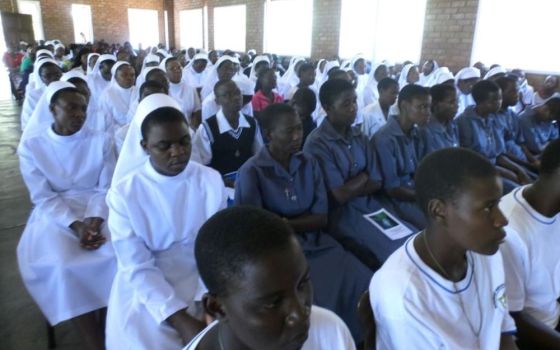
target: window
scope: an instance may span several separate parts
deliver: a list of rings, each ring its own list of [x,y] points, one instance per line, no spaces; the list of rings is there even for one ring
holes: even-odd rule
[[[159,35],[158,12],[157,10],[138,9],[132,9],[128,8],[129,32],[129,40],[133,47],[140,47],[144,48],[156,46],[159,42]]]
[[[18,3],[18,13],[25,14],[33,16],[32,17],[33,28],[35,40],[46,40],[44,35],[42,19],[40,3],[39,1],[30,1],[32,0],[27,1],[19,0]]]
[[[339,55],[344,58],[350,58],[360,53],[372,58],[376,62],[387,60],[395,62],[401,62],[407,60],[418,62],[420,58],[426,5],[426,0],[342,0],[340,39]]]
[[[82,43],[93,42],[93,32],[92,23],[91,6],[88,5],[72,4],[72,13],[74,32],[74,39],[76,43]]]
[[[560,73],[560,48],[555,42],[553,33],[557,33],[557,18],[560,11],[560,1],[534,0],[529,4],[525,1],[519,0],[480,0],[477,19],[471,63],[481,61],[489,65],[496,63],[508,68],[519,68],[536,73]]]
[[[236,6],[214,7],[214,48],[222,50],[228,49],[236,51],[245,51],[246,33],[246,5],[234,5]]]
[[[181,48],[186,49],[190,47],[197,48],[201,48],[205,47],[204,43],[203,10],[201,9],[194,9],[192,10],[186,10],[180,11],[179,15],[180,25],[180,42]]]
[[[311,52],[313,12],[313,0],[266,0],[265,7],[264,51],[281,55],[293,55],[310,56]]]

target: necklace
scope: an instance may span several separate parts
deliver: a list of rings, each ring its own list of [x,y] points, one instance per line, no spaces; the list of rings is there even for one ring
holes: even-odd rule
[[[478,344],[480,348],[479,340],[482,327],[482,321],[483,313],[478,291],[478,287],[474,268],[474,264],[472,264],[474,285],[476,294],[477,304],[479,311],[480,316],[479,321],[478,327],[475,331],[474,321],[473,319],[472,323],[467,314],[463,300],[457,289],[456,282],[452,280],[450,276],[447,272],[439,263],[431,250],[426,238],[425,229],[422,233],[423,238],[423,242],[430,257],[434,263],[438,268],[444,275],[448,280],[452,281],[455,292],[459,299],[462,312],[466,320],[471,331],[475,336]],[[469,260],[467,256],[467,266],[469,262]]]

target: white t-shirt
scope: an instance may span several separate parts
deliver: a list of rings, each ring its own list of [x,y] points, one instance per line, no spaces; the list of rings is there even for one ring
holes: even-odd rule
[[[352,350],[356,349],[353,339],[347,327],[341,319],[334,313],[326,309],[313,305],[310,317],[310,324],[309,335],[301,350]],[[218,324],[218,321],[214,321],[191,341],[183,350],[195,350],[207,333]]]
[[[510,310],[515,311],[525,310],[529,315],[553,328],[557,326],[560,316],[560,306],[557,300],[560,296],[560,213],[552,218],[546,217],[534,210],[522,195],[524,186],[516,189],[502,199],[500,207],[509,222],[506,230],[508,235],[505,242],[500,249],[503,254]]]
[[[362,114],[363,116],[363,122],[361,126],[362,133],[370,139],[383,125],[385,125],[387,120],[380,105],[378,101],[377,101],[365,107]]]
[[[466,277],[461,281],[454,283],[445,279],[430,268],[420,259],[413,245],[415,235],[391,255],[382,267],[374,274],[370,286],[370,299],[377,326],[377,349],[405,350],[412,349],[499,349],[501,333],[514,333],[516,330],[514,322],[508,312],[502,258],[499,252],[491,256],[485,256],[471,252],[467,252],[468,266]],[[476,331],[482,321],[478,341],[468,321]]]

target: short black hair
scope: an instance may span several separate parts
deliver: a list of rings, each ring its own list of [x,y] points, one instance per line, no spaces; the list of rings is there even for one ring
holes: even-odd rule
[[[141,134],[143,139],[146,140],[150,130],[153,126],[176,122],[184,122],[188,127],[188,123],[182,112],[175,108],[171,107],[161,107],[151,112],[146,116],[141,125]]]
[[[400,106],[402,102],[410,102],[414,99],[419,97],[430,96],[430,93],[428,89],[420,85],[414,84],[409,84],[402,88],[398,96],[398,105]]]
[[[149,80],[144,82],[141,86],[139,90],[139,99],[141,98],[145,91],[145,90],[150,89],[155,90],[168,91],[165,86],[158,82],[153,80]]]
[[[45,68],[52,66],[50,67],[55,67],[61,70],[62,71],[60,67],[54,63],[52,62],[46,62],[40,66],[39,71],[39,75],[40,75],[42,70],[47,69]]]
[[[314,111],[316,107],[317,103],[317,97],[314,91],[307,87],[298,88],[293,96],[291,100],[292,104],[305,105],[309,110]]]
[[[342,79],[332,79],[328,80],[321,86],[319,96],[320,101],[323,108],[329,107],[334,103],[335,99],[343,93],[349,90],[354,91],[354,87],[349,81]]]
[[[348,73],[346,71],[339,68],[337,68],[329,71],[327,75],[328,76],[328,80],[339,79],[344,79],[340,77],[343,75],[349,76],[348,75]]]
[[[505,75],[507,76],[501,76],[494,80],[494,81],[500,88],[503,91],[509,87],[509,86],[514,85],[517,83],[518,79],[516,77],[509,75]]]
[[[213,91],[216,96],[217,96],[217,94],[216,92],[223,86],[230,84],[235,84],[239,89],[239,86],[232,80],[228,80],[224,81],[218,81],[214,86]]]
[[[555,119],[556,119],[560,118],[560,96],[554,96],[556,97],[549,98],[545,103],[549,108]]]
[[[151,75],[158,73],[163,74],[166,79],[167,79],[167,77],[166,72],[158,67],[153,69],[152,69],[146,74],[145,79],[147,81],[149,80]]]
[[[446,99],[451,94],[456,94],[456,89],[454,86],[446,84],[439,84],[432,86],[430,89],[430,94],[432,98],[432,107]]]
[[[500,91],[500,87],[494,82],[489,80],[481,80],[474,85],[472,89],[472,96],[476,104],[484,103],[489,97],[490,93],[497,93]]]
[[[417,203],[425,214],[428,214],[428,205],[431,200],[436,199],[447,201],[455,199],[459,194],[465,190],[472,180],[493,177],[497,176],[497,172],[493,164],[487,159],[481,155],[468,149],[462,148],[446,148],[434,152],[425,157],[420,163],[415,174],[415,183]]]
[[[560,167],[560,139],[552,141],[547,145],[543,151],[541,158],[540,173],[541,176],[548,176],[552,175],[557,172]]]
[[[283,103],[274,103],[276,104],[271,104],[264,109],[261,113],[259,118],[260,124],[264,132],[270,132],[274,127],[276,123],[274,122],[278,121],[280,115],[287,114],[296,114],[295,109],[291,106],[287,104]]]
[[[315,70],[313,64],[306,62],[299,67],[298,74],[298,76],[304,72],[306,71],[310,71]]]
[[[380,92],[386,90],[393,86],[398,86],[398,82],[395,80],[389,77],[388,77],[381,79],[378,83],[377,88],[379,93]]]
[[[276,215],[260,208],[243,206],[229,208],[221,211],[212,216],[200,229],[195,243],[195,258],[201,278],[210,294],[222,296],[228,293],[228,289],[238,278],[242,278],[244,268],[249,264],[254,263],[271,253],[281,251],[290,247],[294,234],[290,226]]]
[[[52,104],[56,103],[58,99],[62,97],[65,93],[76,93],[81,94],[79,90],[77,88],[73,87],[67,87],[59,90],[53,94],[49,102]]]

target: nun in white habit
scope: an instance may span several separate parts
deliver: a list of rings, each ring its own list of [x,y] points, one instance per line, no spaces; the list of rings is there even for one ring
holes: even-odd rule
[[[169,161],[165,166],[151,155],[150,129],[157,125],[164,129],[165,122],[156,121],[175,111],[181,115],[180,108],[174,99],[164,94],[153,94],[141,101],[124,143],[107,200],[109,208],[109,227],[113,235],[113,244],[118,262],[118,270],[114,280],[109,302],[106,330],[107,337],[106,346],[108,350],[179,350],[195,333],[185,335],[185,330],[177,325],[176,318],[200,325],[199,301],[206,289],[199,277],[194,255],[194,243],[198,230],[207,219],[226,206],[226,193],[221,176],[214,170],[189,160],[191,147],[181,148],[180,144],[172,144],[169,151]],[[178,133],[184,132],[184,138],[188,137],[188,125],[181,126],[175,119],[170,122]],[[143,122],[149,118],[150,122],[142,127]],[[142,136],[142,128],[147,135]],[[141,142],[146,146],[144,151]]]
[[[87,57],[87,67],[86,76],[89,78],[93,72],[93,69],[95,65],[95,63],[92,64],[92,59],[96,56],[98,60],[100,56],[100,54],[96,53],[89,53]]]
[[[134,98],[137,97],[135,85],[135,77],[134,68],[127,62],[123,61],[119,61],[111,68],[112,78],[108,87],[104,90],[99,99],[99,107],[101,112],[104,113],[105,117],[111,124],[112,132],[131,121],[127,119],[129,110],[133,104]]]
[[[367,62],[364,56],[360,54],[352,58],[350,62],[350,69],[356,74],[357,78],[357,85],[356,90],[358,94],[363,95],[364,90],[368,82],[369,78],[366,72],[366,68]]]
[[[235,57],[224,55],[223,54],[209,70],[208,75],[205,80],[201,92],[201,100],[204,101],[209,95],[213,93],[213,89],[215,84],[219,81],[219,77],[218,70],[225,62],[231,62],[234,68],[232,72],[228,72],[228,76],[230,74],[232,79],[238,72],[235,68],[236,65],[239,65],[239,60]]]
[[[490,69],[486,74],[483,79],[483,80],[487,80],[494,77],[498,76],[502,76],[506,74],[507,74],[507,70],[501,66],[497,66],[495,67]]]
[[[278,93],[282,96],[287,96],[292,88],[299,84],[299,78],[297,73],[297,69],[304,61],[305,63],[305,58],[301,57],[293,57],[287,70],[285,74],[279,79],[277,84],[278,86]]]
[[[419,79],[419,74],[416,65],[412,64],[408,64],[403,67],[403,68],[400,74],[398,82],[399,82],[399,88],[400,90],[407,85],[412,84],[417,84]]]
[[[52,82],[57,81],[61,78],[63,72],[62,71],[55,60],[51,59],[41,59],[36,62],[28,84],[26,88],[24,101],[21,114],[21,127],[22,131],[25,130],[26,126],[47,86]]]
[[[192,125],[192,119],[193,114],[201,110],[201,102],[195,87],[189,86],[189,85],[183,75],[182,69],[178,59],[174,57],[166,57],[160,64],[159,68],[166,73],[169,83],[169,95],[175,99],[181,108],[181,110],[186,117],[190,125]]]
[[[50,105],[49,118],[24,131],[18,149],[21,173],[28,188],[34,207],[17,247],[18,266],[25,286],[51,325],[72,319],[83,326],[84,319],[94,320],[93,311],[106,307],[113,278],[116,271],[116,262],[105,220],[108,214],[105,199],[115,165],[115,159],[111,139],[104,133],[88,129],[85,125],[85,99],[71,83],[58,81],[50,84],[45,93],[47,97],[43,102]],[[98,342],[102,343],[102,329],[98,329]],[[90,340],[93,334],[84,334],[85,340]]]
[[[101,95],[105,89],[109,86],[110,82],[110,78],[105,78],[102,73],[101,68],[102,63],[107,61],[115,63],[117,60],[116,56],[108,54],[104,54],[99,57],[94,66],[91,73],[88,77],[88,85],[90,88],[92,96],[98,101]]]
[[[255,57],[251,67],[249,78],[252,82],[256,84],[257,78],[257,70],[261,69],[261,67],[266,67],[266,68],[270,67],[270,60],[268,56],[264,55],[260,55],[260,56]]]
[[[463,113],[466,107],[476,104],[474,100],[471,93],[473,85],[481,78],[480,70],[474,67],[465,67],[458,72],[455,77],[455,83],[457,91],[458,108],[457,115],[458,116]]]
[[[438,63],[435,60],[431,59],[425,62],[422,67],[422,71],[419,77],[419,79],[418,84],[427,87],[433,85],[429,85],[433,80],[435,73],[439,67]]]
[[[388,67],[384,62],[378,63],[372,66],[368,76],[368,81],[364,89],[363,94],[363,105],[368,106],[378,101],[379,95],[377,86],[380,80],[384,78],[388,77],[389,73]]]
[[[207,53],[198,53],[189,62],[185,68],[183,69],[184,77],[188,85],[196,89],[201,89],[204,83],[207,78],[209,71],[207,67],[209,62]]]

